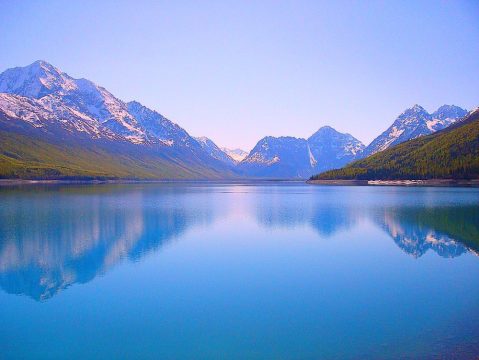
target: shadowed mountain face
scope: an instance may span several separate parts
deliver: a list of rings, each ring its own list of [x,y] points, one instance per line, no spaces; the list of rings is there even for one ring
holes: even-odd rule
[[[311,164],[309,154],[307,141],[304,139],[300,139],[293,137],[265,137],[259,141],[249,154],[238,166],[239,170],[245,175],[253,177],[276,178],[306,178],[311,171]]]
[[[241,172],[249,176],[272,178],[306,178],[317,172],[340,167],[352,161],[365,148],[362,143],[349,134],[340,133],[328,126],[324,126],[307,139],[291,137],[266,137],[260,140],[247,156],[238,166]]]
[[[314,171],[322,171],[343,166],[352,161],[363,151],[364,145],[350,134],[343,134],[328,126],[325,126],[321,128],[308,139],[309,148],[314,166]]]

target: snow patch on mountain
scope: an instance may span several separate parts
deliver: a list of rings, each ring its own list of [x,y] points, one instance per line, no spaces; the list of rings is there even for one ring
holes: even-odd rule
[[[4,113],[11,118],[15,118],[24,121],[37,128],[51,129],[56,127],[60,127],[69,132],[79,132],[89,136],[91,139],[107,138],[113,140],[121,140],[121,138],[106,128],[97,120],[86,115],[64,104],[61,99],[53,95],[45,96],[39,99],[26,98],[22,96],[0,93],[0,111]]]
[[[222,147],[221,150],[225,153],[237,163],[241,162],[248,154],[248,152],[238,148],[234,149],[230,149],[225,147]]]
[[[317,161],[314,157],[311,151],[311,149],[308,143],[308,147],[309,159],[311,167],[313,168],[317,165]]]

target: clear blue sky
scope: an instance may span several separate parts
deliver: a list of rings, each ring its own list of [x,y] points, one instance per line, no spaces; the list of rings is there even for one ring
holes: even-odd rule
[[[222,146],[250,148],[264,135],[307,137],[323,125],[330,125],[343,132],[349,132],[367,144],[390,124],[401,111],[417,102],[430,111],[445,103],[471,108],[479,105],[479,1],[261,1],[73,1],[16,1],[0,0],[0,70],[15,66],[26,65],[38,59],[46,60],[75,77],[85,77],[105,87],[124,101],[137,100],[175,121],[193,135],[206,135]]]

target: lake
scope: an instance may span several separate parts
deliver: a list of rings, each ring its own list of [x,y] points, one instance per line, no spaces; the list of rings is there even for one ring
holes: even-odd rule
[[[188,183],[12,186],[0,188],[0,359],[77,358],[246,359],[423,359],[452,358],[477,359],[479,351],[479,188],[463,188],[318,186],[295,183]]]

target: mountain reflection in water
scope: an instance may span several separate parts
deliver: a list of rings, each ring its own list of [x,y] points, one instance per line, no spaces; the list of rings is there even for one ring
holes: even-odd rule
[[[385,230],[404,252],[418,258],[431,250],[441,257],[454,258],[468,251],[477,252],[479,235],[479,206],[392,206],[338,202],[326,193],[322,197],[312,196],[299,199],[293,194],[278,194],[266,191],[245,202],[232,202],[243,194],[232,192],[227,194],[205,187],[197,189],[179,186],[117,185],[98,186],[51,186],[0,190],[0,285],[6,293],[27,295],[36,300],[46,300],[75,283],[85,283],[104,273],[125,258],[136,261],[152,251],[156,251],[174,239],[178,239],[190,228],[197,226],[209,226],[220,219],[226,218],[240,206],[243,214],[255,218],[258,226],[275,228],[292,228],[305,225],[313,228],[321,238],[328,238],[341,231],[347,231],[362,221],[369,221]]]
[[[385,209],[384,216],[379,223],[391,236],[397,245],[405,252],[415,257],[419,257],[423,255],[430,249],[445,258],[452,258],[460,255],[470,250],[477,253],[479,238],[479,208],[474,206],[459,207],[455,206],[444,207],[422,208],[412,207]]]
[[[176,189],[168,188],[159,193],[152,193],[150,188],[120,188],[113,186],[108,188],[92,189],[87,187],[51,189],[46,188],[44,192],[33,193],[24,191],[3,193],[2,211],[0,211],[0,285],[6,292],[14,294],[25,294],[37,300],[46,300],[74,283],[85,283],[104,273],[124,258],[135,261],[152,251],[158,250],[172,240],[177,238],[190,227],[211,222],[211,213],[208,207],[191,207],[183,201],[188,198],[176,196]],[[55,200],[48,201],[53,195]]]

